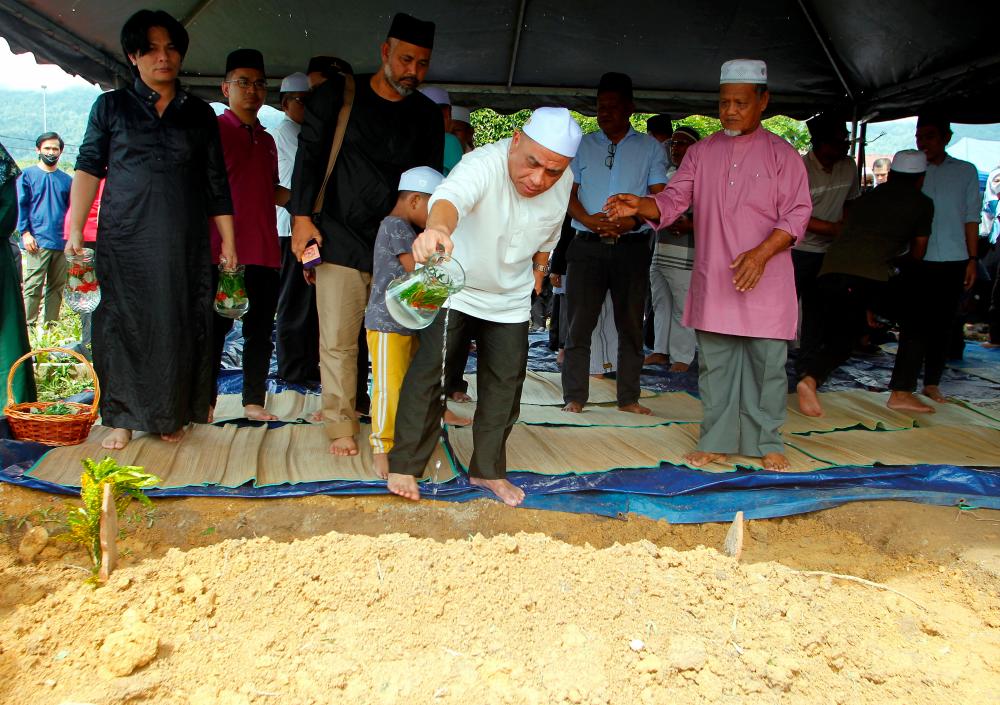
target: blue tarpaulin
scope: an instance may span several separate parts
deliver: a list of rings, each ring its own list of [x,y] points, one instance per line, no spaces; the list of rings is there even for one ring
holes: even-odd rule
[[[748,518],[769,518],[813,511],[859,500],[899,500],[1000,509],[1000,469],[920,465],[900,467],[843,467],[805,473],[774,473],[756,470],[714,474],[663,463],[659,468],[613,470],[602,473],[554,476],[512,472],[510,479],[526,491],[525,507],[612,516],[634,513],[675,523],[693,523],[731,520],[736,511],[743,511]],[[332,481],[279,486],[226,488],[200,486],[147,492],[151,497],[205,496],[246,497],[290,497],[321,494],[337,495],[386,494],[385,482],[354,482]],[[24,476],[48,447],[38,444],[9,440],[4,423],[0,426],[0,454],[0,481],[54,493],[75,494],[77,490]],[[835,377],[835,388],[879,387],[891,372],[892,357],[886,354],[853,361]],[[470,485],[464,474],[444,484],[422,485],[423,497],[448,501],[466,501],[490,495]],[[961,388],[970,399],[1000,396],[997,386],[970,375],[949,371],[944,382],[952,393]],[[661,391],[696,391],[696,374],[670,374],[650,370],[643,378],[644,386]],[[547,349],[543,336],[535,334],[530,349],[532,369],[554,369],[554,355]],[[220,393],[238,393],[242,382],[238,370],[223,371],[219,383]],[[272,392],[288,388],[278,379],[269,381]],[[475,371],[475,357],[470,357],[469,371]],[[315,389],[291,388],[304,393],[315,393]]]

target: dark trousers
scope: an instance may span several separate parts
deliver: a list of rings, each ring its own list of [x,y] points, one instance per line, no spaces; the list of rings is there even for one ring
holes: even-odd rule
[[[864,333],[867,327],[866,311],[875,308],[885,296],[886,283],[847,274],[827,274],[817,279],[814,293],[817,315],[823,316],[822,337],[819,344],[801,352],[797,366],[799,377],[810,376],[816,380],[817,386],[822,385],[830,374],[849,359],[856,342]]]
[[[242,362],[243,372],[243,404],[264,405],[266,396],[266,384],[273,348],[272,336],[280,282],[279,270],[257,265],[245,265],[244,281],[250,307],[242,319],[244,345]],[[213,314],[213,362],[216,376],[219,372],[226,338],[233,325],[233,319]],[[217,385],[213,385],[210,402],[214,407],[217,397]],[[218,272],[213,268],[213,282],[215,288],[218,284]]]
[[[469,476],[486,479],[497,479],[506,477],[506,442],[518,414],[528,355],[528,323],[499,323],[487,321],[453,310],[448,315],[447,360],[449,368],[460,356],[467,335],[476,338],[478,363],[477,380],[477,407],[473,423],[474,449],[469,468]],[[418,477],[422,475],[439,437],[442,408],[440,403],[441,389],[442,343],[445,315],[441,312],[430,326],[419,332],[419,347],[403,381],[396,417],[395,443],[388,455],[390,472]]]
[[[617,368],[617,400],[619,407],[637,403],[640,395],[640,378],[644,356],[643,341],[643,313],[649,285],[649,269],[652,256],[648,238],[633,238],[613,245],[587,241],[577,238],[570,245],[567,255],[567,287],[564,303],[568,308],[569,324],[562,375],[563,394],[566,402],[586,403],[589,395],[589,376],[592,334],[608,291],[612,299],[615,322],[619,337]]]
[[[993,282],[989,307],[988,311],[989,339],[991,343],[995,345],[1000,344],[1000,262],[992,273]]]
[[[924,386],[939,385],[945,365],[949,332],[962,295],[967,262],[963,260],[950,262],[917,262],[909,264],[903,274],[907,295],[912,304],[908,315],[903,317],[898,351],[890,386],[893,391],[915,391],[922,367],[924,372]]]
[[[302,266],[291,250],[291,237],[281,237],[280,242],[282,254],[277,312],[276,333],[278,376],[287,381],[298,384],[311,384],[319,382],[319,329],[316,302],[315,287],[305,282]]]
[[[800,361],[823,342],[825,321],[819,297],[818,286],[818,278],[824,259],[824,253],[809,252],[792,249],[792,253],[796,291],[801,303],[801,318],[798,361]],[[797,372],[802,373],[801,363],[797,363]]]

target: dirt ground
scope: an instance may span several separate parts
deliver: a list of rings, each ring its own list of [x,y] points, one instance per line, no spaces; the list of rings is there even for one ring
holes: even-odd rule
[[[66,499],[0,484],[0,704],[159,703],[202,705],[344,703],[902,703],[917,705],[1000,703],[1000,512],[970,511],[898,502],[859,503],[799,517],[748,522],[744,554],[739,562],[719,554],[728,525],[673,525],[633,516],[615,519],[504,507],[486,500],[460,504],[378,497],[247,500],[210,498],[158,500],[152,513],[133,505],[123,524],[122,565],[107,586],[95,590],[85,585],[85,554],[53,538],[30,565],[19,560],[18,548],[32,524],[60,533]],[[893,591],[805,572],[848,574],[880,583]]]

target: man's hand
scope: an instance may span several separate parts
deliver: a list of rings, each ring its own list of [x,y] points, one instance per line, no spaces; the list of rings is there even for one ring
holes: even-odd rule
[[[291,248],[297,259],[301,261],[304,252],[310,240],[315,240],[318,246],[322,245],[322,235],[309,216],[293,216],[293,223]]]
[[[303,275],[304,279],[308,285],[314,285],[316,280],[316,274],[315,269],[309,268],[303,268]]]
[[[40,249],[35,238],[29,233],[22,233],[22,239],[23,249],[30,254],[37,254]]]
[[[412,252],[415,262],[423,264],[436,252],[441,250],[450,255],[453,250],[454,245],[450,236],[442,231],[431,229],[426,229],[415,240],[412,247]]]
[[[966,291],[971,290],[977,278],[977,260],[973,259],[970,259],[967,264],[964,280],[964,287]]]
[[[67,240],[64,250],[66,256],[82,255],[84,248],[84,240],[81,232],[71,232]]]
[[[729,267],[734,271],[733,282],[736,289],[741,292],[746,292],[751,290],[756,286],[764,272],[767,259],[755,248],[739,254]]]
[[[224,240],[222,243],[220,255],[220,262],[226,270],[234,270],[238,265],[238,261],[235,244],[227,244]]]
[[[607,201],[604,208],[604,212],[607,218],[613,220],[618,220],[639,215],[640,197],[633,194],[617,194],[610,197]]]
[[[555,273],[550,273],[549,277],[551,284],[554,288],[560,288],[562,285],[562,275]]]

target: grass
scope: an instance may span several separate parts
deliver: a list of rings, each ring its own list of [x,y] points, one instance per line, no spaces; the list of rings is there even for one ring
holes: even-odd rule
[[[87,375],[79,379],[76,375],[75,358],[68,361],[48,353],[41,353],[34,358],[35,364],[54,363],[45,368],[45,372],[41,375],[36,368],[36,384],[39,401],[57,401],[93,388],[93,381]],[[29,328],[29,339],[32,349],[51,347],[66,347],[80,340],[81,334],[81,323],[79,315],[65,306],[59,320],[46,326]]]

